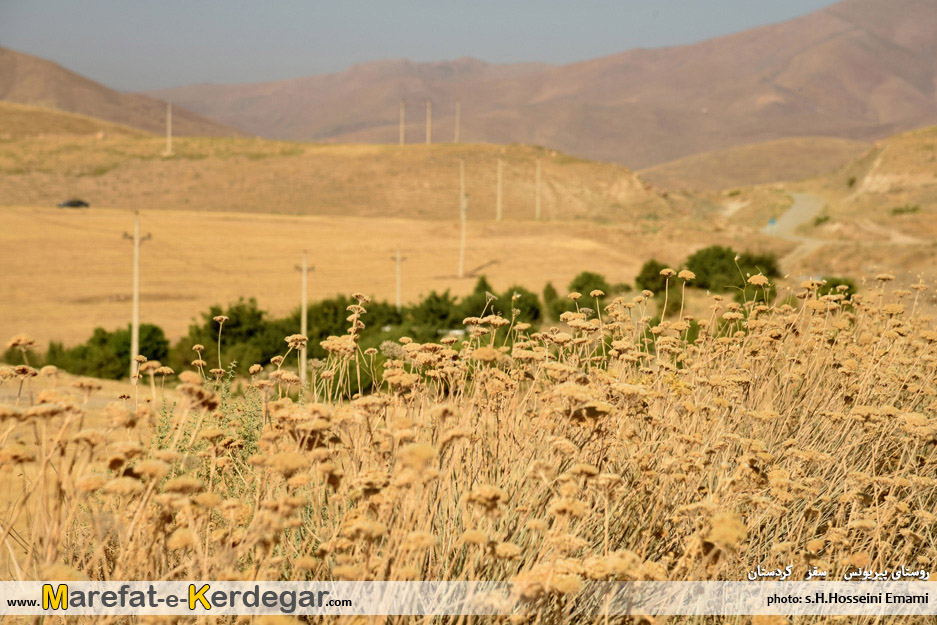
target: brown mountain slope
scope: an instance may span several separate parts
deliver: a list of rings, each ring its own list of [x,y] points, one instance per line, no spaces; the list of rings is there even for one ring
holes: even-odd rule
[[[669,190],[693,190],[710,191],[775,182],[793,181],[821,174],[828,174],[850,162],[870,146],[866,143],[829,137],[801,137],[782,139],[706,152],[659,164],[639,172],[642,179]]]
[[[400,61],[365,64],[340,73],[252,85],[197,85],[153,92],[247,132],[284,139],[396,143],[399,98],[409,101],[407,132],[410,141],[423,141],[424,99],[433,99],[434,140],[452,140],[455,100],[462,99],[463,140],[549,145],[570,153],[643,167],[696,153],[785,137],[819,135],[865,140],[937,121],[937,3],[932,0],[848,0],[800,18],[686,46],[633,51],[561,67],[535,65],[493,66],[472,59],[426,65]]]
[[[165,103],[145,95],[117,92],[49,61],[0,47],[0,100],[52,108],[88,116],[152,132],[165,132]],[[173,133],[180,135],[207,136],[228,136],[239,134],[234,130],[180,107],[173,107]]]

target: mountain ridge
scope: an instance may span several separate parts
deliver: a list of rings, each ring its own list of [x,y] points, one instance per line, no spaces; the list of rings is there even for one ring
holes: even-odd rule
[[[605,57],[564,65],[530,63],[497,65],[471,58],[420,64],[401,59],[359,64],[342,72],[239,85],[193,85],[146,92],[173,101],[249,133],[277,139],[396,143],[398,100],[407,99],[408,141],[424,141],[424,99],[433,100],[433,140],[449,141],[453,136],[455,100],[461,100],[463,140],[548,145],[572,154],[642,168],[701,152],[788,137],[819,135],[866,141],[937,122],[937,46],[931,33],[937,31],[937,4],[923,0],[847,0],[801,17],[687,45],[650,49],[633,49]]]

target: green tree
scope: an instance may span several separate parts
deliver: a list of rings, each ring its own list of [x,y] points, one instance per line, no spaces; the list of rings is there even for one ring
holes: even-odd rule
[[[659,273],[668,267],[656,259],[651,259],[645,262],[635,280],[637,288],[643,290],[648,290],[656,294],[664,292],[665,284],[665,278]]]
[[[573,278],[569,285],[570,292],[579,292],[585,297],[589,297],[590,292],[597,289],[608,295],[612,291],[609,283],[604,276],[596,272],[584,271]]]
[[[540,322],[543,317],[543,309],[537,294],[519,285],[515,285],[506,290],[500,297],[497,303],[501,304],[501,313],[508,319],[512,318],[511,308],[518,310],[516,321],[534,324]]]
[[[743,288],[749,275],[762,274],[769,278],[778,278],[781,274],[777,259],[774,255],[746,252],[739,254],[730,247],[720,246],[711,246],[697,251],[687,259],[687,268],[696,274],[696,279],[692,284],[697,287],[709,289],[715,292],[723,292],[732,287]]]
[[[842,294],[848,298],[852,297],[857,291],[857,287],[854,280],[846,277],[836,277],[828,276],[823,278],[824,283],[818,290],[818,295],[822,297],[829,294]]]
[[[479,316],[483,314],[491,314],[492,310],[492,306],[489,302],[489,293],[494,294],[494,289],[485,276],[480,276],[477,280],[472,292],[468,295],[461,299],[456,316],[459,316],[459,323],[466,317]],[[503,312],[499,307],[497,310]]]

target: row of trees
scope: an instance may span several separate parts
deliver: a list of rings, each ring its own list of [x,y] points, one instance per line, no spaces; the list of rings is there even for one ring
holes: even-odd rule
[[[460,328],[465,317],[496,313],[510,319],[535,325],[558,320],[563,312],[574,309],[578,304],[565,296],[570,292],[580,292],[579,307],[603,307],[609,298],[633,290],[632,284],[611,284],[602,274],[586,271],[579,274],[567,285],[568,291],[562,294],[549,282],[540,296],[522,286],[514,286],[497,293],[485,277],[479,278],[472,292],[461,299],[448,291],[433,291],[418,302],[399,311],[391,304],[383,301],[370,302],[363,320],[367,325],[361,334],[361,348],[378,347],[382,342],[406,336],[420,342],[437,340],[441,333]],[[140,353],[180,371],[196,357],[191,346],[198,344],[205,346],[205,355],[217,354],[218,324],[212,320],[219,315],[227,316],[222,335],[223,368],[236,361],[238,371],[243,372],[253,363],[268,363],[272,357],[285,352],[283,337],[296,333],[301,324],[299,307],[286,317],[273,317],[253,299],[242,299],[225,307],[215,306],[202,313],[183,338],[171,345],[160,327],[150,324],[141,324]],[[771,279],[780,275],[776,258],[768,254],[737,253],[729,247],[711,246],[692,254],[681,267],[692,271],[696,277],[685,286],[719,292],[733,291],[739,301],[768,297],[773,288],[756,290],[745,282],[749,275],[762,274]],[[130,328],[110,332],[98,327],[86,343],[67,348],[60,343],[52,342],[45,354],[36,354],[31,364],[51,364],[75,374],[114,379],[124,376],[129,367],[130,349]],[[329,336],[344,334],[347,328],[348,306],[356,302],[351,297],[340,295],[308,305],[309,358],[325,358],[320,342]],[[663,302],[665,279],[660,273],[667,266],[653,258],[645,263],[635,281],[636,289],[651,291]],[[671,283],[667,300],[668,316],[682,308],[682,289]],[[829,278],[827,288],[846,283],[853,292],[855,285],[849,280]],[[19,353],[10,349],[4,356],[5,362],[19,362]],[[589,295],[596,291],[604,293],[597,300]]]

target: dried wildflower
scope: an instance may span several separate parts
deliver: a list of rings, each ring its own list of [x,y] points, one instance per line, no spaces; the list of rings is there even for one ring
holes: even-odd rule
[[[7,344],[7,349],[16,349],[24,351],[35,347],[36,343],[32,338],[24,334],[19,334],[10,339]]]
[[[186,495],[191,495],[200,492],[204,489],[203,483],[198,479],[191,477],[182,476],[167,481],[163,488],[164,492]]]
[[[301,470],[309,468],[311,464],[309,460],[301,454],[297,452],[282,452],[272,456],[267,463],[267,466],[278,472],[286,478],[289,478]]]
[[[299,334],[295,334],[289,336],[284,339],[288,346],[292,349],[300,350],[306,347],[308,339],[305,335]]]
[[[436,449],[432,445],[424,444],[412,443],[401,448],[398,455],[402,463],[406,466],[416,470],[420,470],[424,469],[435,460],[437,453]]]
[[[514,560],[519,558],[523,550],[518,545],[507,542],[500,542],[493,545],[492,552],[495,558],[505,560]]]
[[[106,484],[102,490],[106,493],[122,496],[130,496],[138,494],[142,492],[144,488],[142,483],[137,480],[130,477],[122,477],[111,480]]]
[[[727,512],[718,514],[711,519],[711,527],[707,537],[709,541],[723,548],[733,549],[739,545],[746,537],[748,532],[747,527],[743,520],[737,514]]]
[[[415,531],[408,534],[404,541],[404,545],[408,550],[417,551],[429,549],[433,547],[438,543],[438,539],[431,533],[423,531]]]
[[[194,533],[190,530],[186,528],[176,529],[167,541],[167,546],[173,550],[181,550],[193,547],[196,543],[196,538]]]
[[[468,497],[468,501],[476,504],[484,508],[489,511],[495,510],[499,504],[504,503],[507,498],[507,494],[500,488],[490,485],[478,485],[473,488]]]
[[[92,492],[102,489],[108,481],[107,476],[96,474],[91,474],[81,477],[76,483],[77,489],[82,492]]]
[[[464,532],[460,538],[460,542],[464,544],[484,545],[488,543],[488,539],[487,535],[483,530],[473,529]]]
[[[501,352],[491,347],[486,346],[475,349],[472,353],[471,358],[477,361],[489,363],[498,361],[502,356]]]
[[[171,469],[170,465],[166,462],[156,459],[151,459],[138,463],[134,468],[135,472],[153,479],[158,479],[167,476]]]

